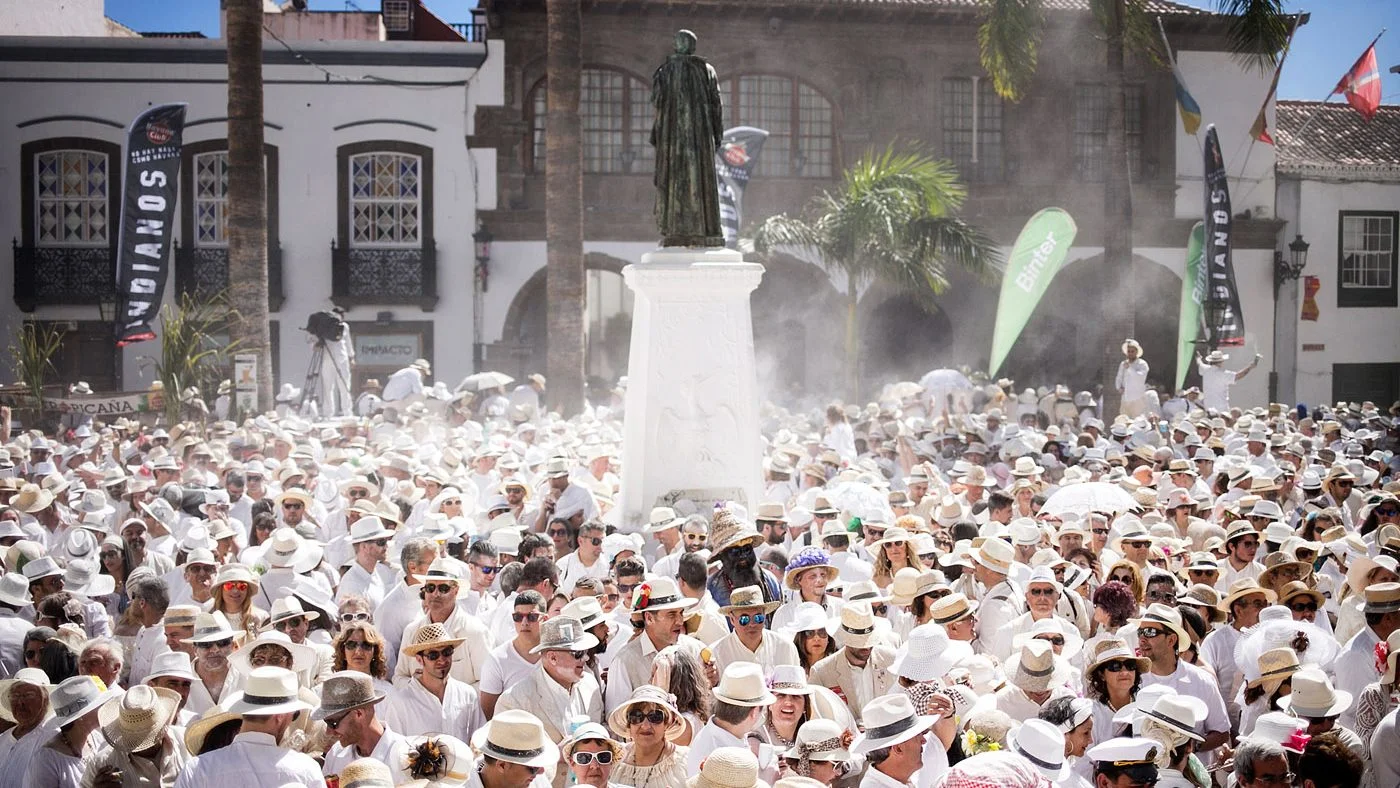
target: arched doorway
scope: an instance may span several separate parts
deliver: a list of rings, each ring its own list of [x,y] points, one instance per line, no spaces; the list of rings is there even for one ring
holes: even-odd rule
[[[590,253],[585,256],[587,331],[585,372],[591,392],[606,392],[617,378],[626,374],[630,345],[633,303],[633,295],[620,274],[628,262],[607,255]],[[519,378],[533,372],[543,372],[547,366],[548,344],[548,322],[545,268],[541,268],[520,288],[508,309],[501,340],[493,350],[491,366]]]
[[[883,383],[898,380],[917,380],[930,370],[946,366],[958,366],[968,362],[957,354],[952,324],[948,315],[943,309],[927,310],[912,295],[895,293],[881,300],[881,291],[866,294],[861,307],[861,370],[863,390],[873,390]]]
[[[1174,385],[1178,315],[1182,279],[1162,264],[1134,255],[1131,274],[1125,278],[1126,293],[1103,293],[1103,284],[1109,273],[1102,255],[1070,263],[1054,279],[998,374],[1015,379],[1019,388],[1065,383],[1075,390],[1093,389],[1104,379],[1102,350],[1105,340],[1117,344],[1127,337],[1104,337],[1102,318],[1108,298],[1131,298],[1135,315],[1135,333],[1151,369],[1149,383],[1166,391]]]

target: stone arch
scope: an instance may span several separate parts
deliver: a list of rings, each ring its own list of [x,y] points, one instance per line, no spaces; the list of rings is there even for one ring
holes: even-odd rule
[[[878,283],[860,299],[859,314],[861,370],[863,391],[876,390],[880,384],[897,380],[917,380],[929,370],[947,366],[960,366],[970,361],[958,352],[953,318],[941,302],[931,309],[925,307],[915,296]]]
[[[546,286],[547,266],[541,266],[516,292],[507,310],[500,339],[491,366],[519,378],[531,372],[546,370],[548,352]],[[594,362],[607,362],[598,369],[606,369],[609,374],[589,383],[594,388],[625,372],[630,338],[630,290],[627,299],[626,319],[619,314],[604,316],[603,338],[597,347],[590,343],[589,369],[595,369]],[[609,281],[610,286],[620,282],[622,270],[631,262],[606,254],[591,251],[584,256],[585,271],[605,273],[618,279]],[[605,355],[602,359],[596,357],[597,352]]]
[[[1104,336],[1101,304],[1088,303],[1090,299],[1132,298],[1136,315],[1136,335],[1151,369],[1149,382],[1165,390],[1172,388],[1177,352],[1176,343],[1181,282],[1179,274],[1163,264],[1137,254],[1133,255],[1131,276],[1124,278],[1130,291],[1122,294],[1102,293],[1102,282],[1108,280],[1107,264],[1102,253],[1067,264],[1055,278],[1004,363],[1000,375],[1015,378],[1019,387],[1066,383],[1076,390],[1093,388],[1104,379],[1101,368],[1103,343],[1110,341],[1116,344],[1124,338]],[[1044,363],[1049,357],[1057,360],[1053,368]]]

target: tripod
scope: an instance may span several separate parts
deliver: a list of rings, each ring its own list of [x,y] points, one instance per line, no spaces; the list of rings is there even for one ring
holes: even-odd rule
[[[298,407],[299,412],[304,413],[308,402],[316,402],[318,406],[318,414],[321,403],[321,381],[326,347],[324,340],[318,338],[314,344],[301,398]]]

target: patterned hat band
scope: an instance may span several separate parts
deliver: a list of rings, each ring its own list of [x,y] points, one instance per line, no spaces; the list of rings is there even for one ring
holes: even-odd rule
[[[487,754],[497,754],[515,758],[532,758],[541,755],[544,751],[544,747],[529,749],[513,749],[502,747],[488,740],[485,745],[484,749]]]
[[[269,706],[292,702],[299,699],[297,696],[253,696],[245,694],[242,700],[245,703],[256,706]]]
[[[771,685],[771,689],[776,692],[780,692],[783,690],[804,690],[808,688],[808,685],[804,683],[788,682],[776,682]],[[792,693],[783,693],[787,695]]]
[[[855,635],[864,635],[872,633],[876,630],[874,626],[862,628],[853,628],[843,624],[842,627],[843,631]]]
[[[670,595],[668,596],[664,596],[654,597],[648,600],[647,605],[648,608],[659,605],[668,604],[680,600],[680,595]],[[757,606],[762,606],[761,603]]]

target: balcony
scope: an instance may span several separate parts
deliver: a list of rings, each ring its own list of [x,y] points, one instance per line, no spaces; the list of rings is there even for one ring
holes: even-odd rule
[[[110,247],[49,247],[25,246],[13,240],[14,300],[20,311],[32,312],[39,306],[74,305],[96,305],[105,298],[110,298],[115,288],[115,250]]]
[[[465,42],[480,43],[485,43],[488,31],[486,14],[482,8],[472,9],[472,18],[470,22],[460,22],[448,23],[449,27],[464,38]]]
[[[342,248],[332,241],[332,301],[346,308],[358,305],[417,305],[425,311],[432,311],[438,302],[435,241],[430,239],[420,248]]]
[[[176,291],[183,295],[190,295],[196,298],[208,298],[224,292],[229,288],[228,248],[208,247],[187,247],[177,244],[175,250]],[[268,312],[278,312],[286,299],[283,290],[282,255],[280,245],[270,245],[268,249]]]

